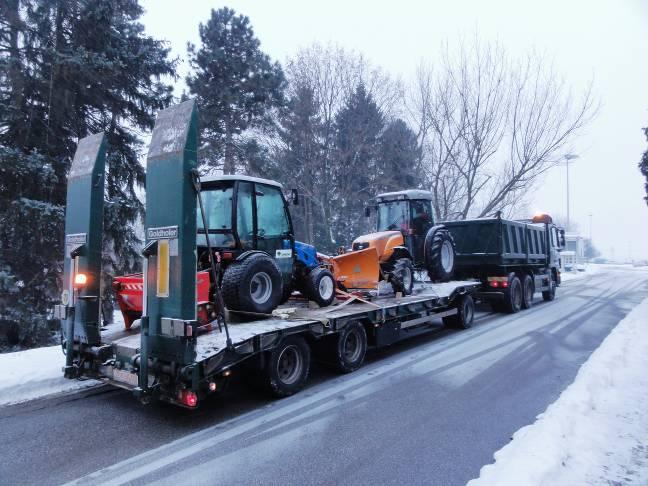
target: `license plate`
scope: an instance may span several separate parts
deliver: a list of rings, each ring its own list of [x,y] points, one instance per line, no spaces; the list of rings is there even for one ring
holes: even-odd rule
[[[130,385],[134,387],[138,387],[138,374],[118,369],[113,369],[113,380]]]

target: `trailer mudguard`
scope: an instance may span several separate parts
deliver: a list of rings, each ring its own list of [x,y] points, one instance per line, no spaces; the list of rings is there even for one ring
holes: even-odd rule
[[[67,347],[65,375],[69,377],[73,376],[73,346],[75,342],[94,347],[100,343],[100,299],[104,190],[104,180],[106,145],[104,133],[99,133],[80,140],[73,160],[68,178],[65,226],[65,245],[62,305],[57,307],[56,313],[62,320],[62,331]]]
[[[147,162],[146,187],[146,209],[144,263],[144,303],[142,322],[139,390],[146,390],[149,384],[148,369],[148,358],[159,359],[184,365],[192,364],[195,354],[196,292],[196,218],[197,198],[192,179],[192,172],[197,166],[197,147],[198,139],[197,112],[194,101],[190,100],[163,110],[158,115],[152,135]]]

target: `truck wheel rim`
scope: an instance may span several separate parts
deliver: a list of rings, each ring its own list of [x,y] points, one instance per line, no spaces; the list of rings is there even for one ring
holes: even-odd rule
[[[303,363],[301,354],[296,346],[292,345],[282,350],[279,356],[277,368],[279,379],[285,384],[292,384],[296,382],[301,374]]]
[[[441,265],[446,272],[450,272],[453,270],[454,262],[454,253],[451,245],[449,241],[445,241],[442,245],[441,250]]]
[[[344,357],[347,362],[355,362],[359,357],[361,353],[361,340],[358,331],[354,329],[346,335],[343,345],[343,353]]]
[[[334,286],[332,278],[326,274],[319,282],[318,289],[320,297],[324,300],[328,300],[332,295],[334,290]]]
[[[268,301],[272,293],[272,282],[270,276],[264,272],[259,272],[253,276],[250,282],[250,295],[252,300],[257,304],[262,304]]]

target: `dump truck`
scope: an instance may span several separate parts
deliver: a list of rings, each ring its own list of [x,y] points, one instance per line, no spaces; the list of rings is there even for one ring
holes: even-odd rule
[[[197,184],[197,110],[192,100],[160,111],[152,135],[147,161],[145,236],[142,275],[120,281],[125,298],[141,296],[141,314],[128,329],[103,328],[100,321],[101,244],[106,143],[103,134],[93,135],[80,141],[69,176],[65,232],[64,279],[67,285],[53,314],[61,321],[62,348],[65,355],[64,377],[70,378],[93,378],[129,390],[144,403],[159,400],[194,409],[209,395],[223,389],[234,374],[242,374],[245,380],[258,382],[276,396],[283,397],[297,392],[306,384],[312,359],[316,358],[347,374],[362,366],[368,348],[384,346],[427,330],[439,320],[448,325],[466,329],[473,324],[475,294],[481,284],[472,280],[417,285],[411,295],[349,295],[327,307],[311,306],[305,301],[277,307],[272,313],[240,319],[236,313],[216,311],[214,315],[201,313],[199,304],[207,299],[217,307],[220,289],[209,277],[227,257],[228,244],[225,239],[238,231],[241,237],[240,228],[214,228],[209,219],[225,217],[220,210],[209,211],[201,193],[212,184]],[[232,182],[239,183],[266,184],[261,181],[238,178],[212,180],[219,191]],[[271,251],[285,250],[285,234],[280,234]],[[286,209],[276,196],[278,214]],[[265,197],[270,193],[265,186],[259,189]],[[134,292],[128,297],[126,285]],[[210,254],[201,255],[205,247]]]
[[[479,298],[490,303],[494,310],[512,313],[531,307],[535,292],[541,292],[544,301],[552,301],[556,294],[556,288],[560,285],[561,251],[565,246],[565,231],[557,226],[549,214],[538,214],[528,220],[509,220],[498,217],[458,221],[444,222],[445,227],[451,232],[455,246],[455,277],[460,278],[476,279],[483,284],[478,294]]]

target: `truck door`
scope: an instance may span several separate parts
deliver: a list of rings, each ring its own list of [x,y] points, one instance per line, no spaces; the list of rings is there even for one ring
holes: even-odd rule
[[[265,252],[274,258],[284,278],[284,284],[289,285],[292,279],[294,251],[294,243],[285,201],[280,189],[276,187],[255,183],[256,231],[257,249]]]

